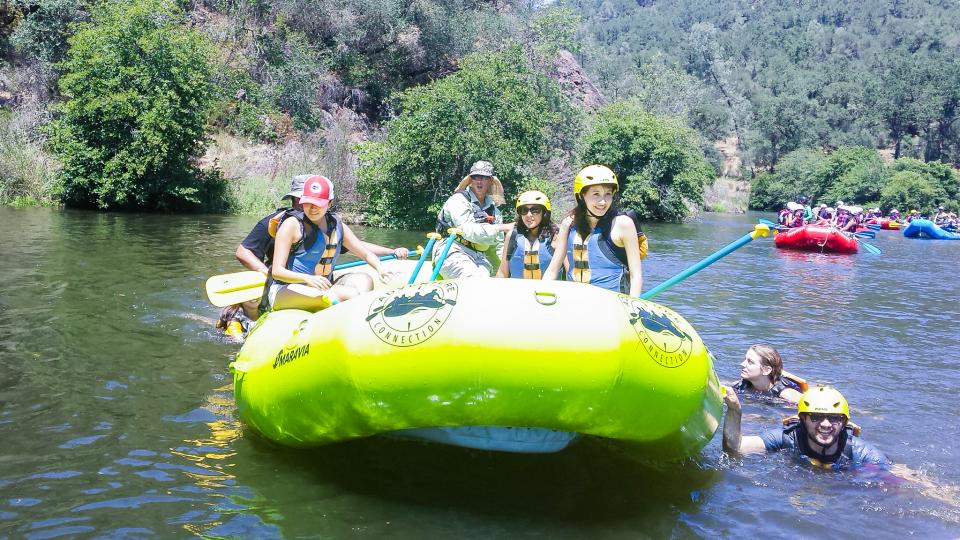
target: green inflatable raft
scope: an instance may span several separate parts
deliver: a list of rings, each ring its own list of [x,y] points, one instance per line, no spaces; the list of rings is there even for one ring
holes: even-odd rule
[[[680,458],[696,454],[714,436],[722,409],[719,384],[709,352],[690,324],[673,311],[658,304],[575,283],[509,279],[472,279],[436,282],[372,292],[317,313],[289,310],[269,313],[253,328],[232,366],[239,417],[264,438],[289,446],[321,445],[381,434],[398,434],[472,447],[521,452],[557,451],[579,436],[613,440],[641,458]]]

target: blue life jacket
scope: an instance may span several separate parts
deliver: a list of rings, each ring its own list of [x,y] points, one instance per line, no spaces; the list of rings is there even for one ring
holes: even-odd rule
[[[609,236],[609,232],[599,225],[585,240],[581,238],[575,227],[571,227],[567,240],[568,249],[567,260],[570,270],[566,276],[569,281],[592,284],[616,292],[622,292],[628,289],[627,267],[617,256],[609,246],[613,243]],[[625,255],[625,250],[618,248]]]
[[[326,231],[318,231],[316,226],[300,212],[289,214],[300,222],[302,228],[301,238],[314,240],[309,244],[305,241],[299,242],[292,251],[286,267],[295,272],[319,275],[332,280],[333,267],[342,249],[343,236],[342,223],[339,217],[334,214],[328,213],[325,220]]]
[[[508,265],[511,278],[524,279],[540,279],[552,260],[554,252],[552,242],[555,231],[546,231],[540,235],[536,241],[538,244],[537,249],[532,249],[527,238],[517,230],[514,230],[507,251]]]

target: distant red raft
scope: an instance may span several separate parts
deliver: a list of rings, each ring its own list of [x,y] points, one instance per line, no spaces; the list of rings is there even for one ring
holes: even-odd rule
[[[857,241],[834,228],[811,225],[807,225],[778,233],[774,237],[774,243],[777,248],[805,251],[840,253],[857,253],[858,249]]]
[[[901,228],[901,224],[897,221],[886,218],[873,218],[865,222],[868,224],[876,224],[880,225],[881,229],[886,230],[897,230]]]

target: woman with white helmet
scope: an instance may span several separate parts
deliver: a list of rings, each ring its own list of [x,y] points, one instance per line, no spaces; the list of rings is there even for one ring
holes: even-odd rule
[[[591,165],[581,170],[574,179],[573,192],[578,206],[560,223],[558,249],[542,279],[552,280],[557,278],[561,266],[566,258],[568,270],[567,280],[595,285],[616,292],[623,292],[635,297],[640,295],[642,287],[641,253],[637,227],[631,217],[619,213],[614,202],[614,196],[620,188],[616,176],[610,168],[600,165]]]
[[[549,198],[541,191],[527,191],[520,194],[516,203],[516,218],[513,230],[507,232],[496,277],[524,279],[540,279],[552,260],[556,248],[558,227],[551,221],[551,204]]]

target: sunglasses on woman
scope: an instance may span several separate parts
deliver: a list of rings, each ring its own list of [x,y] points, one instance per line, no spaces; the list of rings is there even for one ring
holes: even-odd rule
[[[539,206],[522,206],[517,209],[519,215],[524,215],[528,213],[535,215],[541,215],[543,212],[543,208]]]

